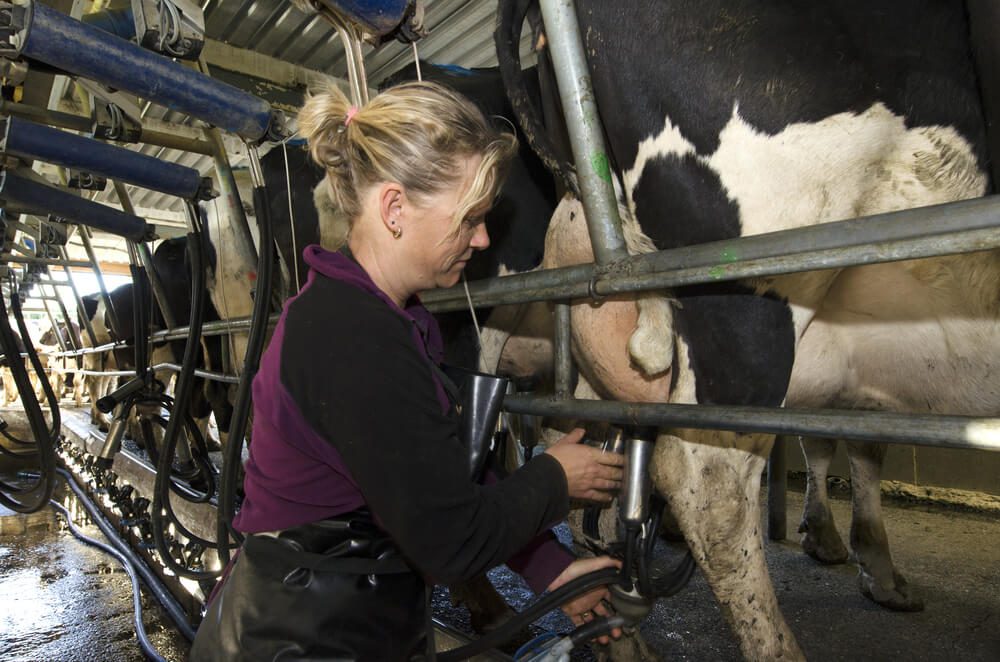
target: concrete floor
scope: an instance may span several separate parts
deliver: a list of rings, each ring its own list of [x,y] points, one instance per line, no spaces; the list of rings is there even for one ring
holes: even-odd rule
[[[784,614],[809,659],[818,661],[849,660],[1000,660],[1000,517],[935,508],[888,506],[887,523],[898,567],[922,592],[928,607],[922,613],[888,613],[862,597],[856,587],[856,572],[852,566],[822,567],[800,553],[795,542],[769,543],[767,548],[770,570]],[[30,518],[5,513],[0,538],[0,660],[143,660],[135,639],[129,582],[115,561],[77,541],[52,515],[43,512]],[[653,650],[666,660],[739,660],[738,650],[703,579],[697,573],[686,591],[657,605],[641,629]],[[166,659],[184,660],[187,644],[152,601],[145,598],[147,631]],[[500,570],[493,575],[518,605],[528,598],[518,579]],[[443,593],[436,602],[439,616],[462,625],[462,610],[450,608]],[[789,531],[795,530],[802,494],[789,491]],[[832,506],[843,531],[848,527],[849,502],[837,499]],[[563,629],[569,624],[559,615],[547,619],[544,628]],[[591,654],[581,651],[573,659],[592,659]],[[99,538],[99,532],[89,526],[88,533]]]

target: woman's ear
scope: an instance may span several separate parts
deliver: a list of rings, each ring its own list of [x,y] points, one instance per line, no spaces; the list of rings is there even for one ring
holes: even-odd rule
[[[401,229],[405,199],[405,192],[401,184],[394,182],[385,182],[380,187],[378,200],[381,220],[388,231],[395,234]]]

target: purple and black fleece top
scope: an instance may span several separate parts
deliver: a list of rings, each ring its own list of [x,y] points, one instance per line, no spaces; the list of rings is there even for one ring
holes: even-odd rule
[[[279,530],[314,522],[366,506],[412,564],[432,581],[448,584],[470,578],[503,562],[523,576],[533,590],[541,593],[573,558],[548,529],[568,514],[567,482],[561,467],[553,457],[541,453],[505,480],[482,486],[467,479],[466,453],[457,438],[457,419],[429,362],[440,361],[444,350],[436,321],[414,296],[403,310],[382,292],[352,258],[312,245],[303,251],[310,270],[305,287],[286,303],[253,383],[253,435],[246,470],[244,503],[234,522],[237,529],[249,533]]]

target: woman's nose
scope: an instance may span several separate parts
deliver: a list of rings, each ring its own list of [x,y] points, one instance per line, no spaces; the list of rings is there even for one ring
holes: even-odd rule
[[[475,230],[470,243],[471,247],[477,250],[485,250],[490,244],[490,240],[485,222],[482,222],[475,226]]]

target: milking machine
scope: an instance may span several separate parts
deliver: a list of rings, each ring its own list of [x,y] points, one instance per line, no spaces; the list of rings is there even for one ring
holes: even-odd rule
[[[214,541],[197,536],[173,513],[170,494],[201,503],[214,499],[216,477],[204,443],[187,410],[198,356],[205,298],[205,249],[197,201],[212,198],[211,182],[196,171],[32,121],[49,122],[102,138],[141,140],[141,127],[114,104],[98,105],[95,117],[86,129],[80,119],[6,103],[0,151],[8,158],[0,177],[0,200],[6,210],[44,216],[62,223],[79,223],[128,238],[134,291],[135,376],[96,404],[102,412],[112,414],[112,425],[102,442],[86,449],[64,444],[65,461],[89,479],[92,491],[121,511],[119,535],[134,536],[140,548],[155,548],[167,574],[212,582],[220,570],[207,568],[206,549],[218,547],[220,558],[228,557],[229,533]],[[83,79],[89,89],[114,100],[118,90],[187,114],[242,137],[248,143],[261,245],[254,313],[232,439],[243,438],[249,404],[249,388],[265,339],[273,256],[262,175],[254,143],[284,137],[281,116],[258,97],[194,71],[174,61],[102,30],[100,22],[83,23],[32,0],[0,1],[0,54],[22,69],[55,70]],[[150,225],[133,213],[121,187],[122,212],[90,201],[51,184],[14,160],[50,162],[77,174],[76,182],[108,178],[184,198],[189,220],[188,248],[192,267],[192,302],[184,355],[173,399],[164,394],[149,368],[149,294],[145,270],[136,243],[155,238]],[[172,57],[196,58],[205,41],[200,8],[184,0],[157,2],[135,0],[130,17],[140,42]],[[142,419],[146,450],[156,467],[152,499],[138,496],[129,485],[121,486],[113,469],[133,410],[145,405],[168,410],[168,417],[147,413]],[[38,509],[48,502],[54,475],[54,438],[45,423],[21,364],[15,375],[35,438],[43,452],[38,484],[32,489],[3,485],[3,497],[17,493],[19,509]],[[182,428],[196,448],[194,474],[178,475],[174,460]],[[14,346],[1,308],[0,334],[5,350]],[[156,452],[154,426],[164,427],[162,448]],[[190,639],[191,627],[180,628]],[[51,399],[53,413],[59,406]]]

